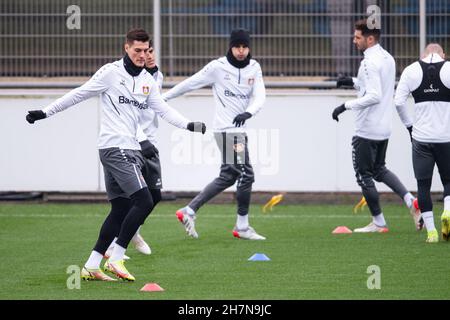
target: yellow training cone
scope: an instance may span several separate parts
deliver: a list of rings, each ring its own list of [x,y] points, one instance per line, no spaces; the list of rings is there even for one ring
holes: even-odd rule
[[[271,212],[272,211],[274,206],[280,202],[281,202],[283,198],[283,194],[279,194],[274,196],[264,205],[263,209],[262,209],[264,213],[268,210],[266,209],[269,208]]]
[[[353,209],[353,213],[357,214],[359,209],[360,210],[362,211],[367,204],[365,197],[363,196],[361,200],[359,202]]]

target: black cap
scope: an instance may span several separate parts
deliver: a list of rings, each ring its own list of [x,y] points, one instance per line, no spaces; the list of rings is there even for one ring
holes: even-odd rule
[[[241,29],[235,29],[231,32],[230,39],[230,45],[229,43],[230,48],[236,46],[243,44],[244,45],[248,47],[250,47],[250,36],[249,31],[239,28]]]

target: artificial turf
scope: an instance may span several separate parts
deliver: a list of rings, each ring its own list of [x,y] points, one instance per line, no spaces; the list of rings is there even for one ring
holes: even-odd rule
[[[141,233],[151,246],[153,253],[149,256],[140,255],[131,245],[127,253],[132,259],[125,264],[137,280],[133,283],[81,282],[80,289],[68,289],[68,266],[83,266],[97,238],[99,229],[109,209],[108,204],[0,204],[0,241],[2,261],[0,265],[0,299],[175,299],[179,300],[216,299],[284,299],[288,300],[309,299],[450,299],[450,244],[442,241],[436,244],[425,244],[426,231],[416,232],[407,208],[397,205],[382,206],[391,231],[385,234],[350,234],[334,235],[330,232],[337,226],[345,225],[352,229],[366,225],[370,220],[368,211],[353,215],[351,205],[279,205],[270,213],[261,213],[261,206],[251,206],[250,224],[268,239],[264,241],[247,241],[234,238],[231,233],[235,219],[235,205],[205,205],[199,213],[196,222],[199,239],[189,239],[174,214],[179,205],[165,201],[157,206],[142,228]],[[380,289],[368,289],[369,266],[378,266],[380,271]],[[139,292],[146,283],[156,283],[166,290],[162,292]],[[264,253],[271,261],[247,261],[255,253]],[[435,206],[435,219],[438,230],[441,207]]]

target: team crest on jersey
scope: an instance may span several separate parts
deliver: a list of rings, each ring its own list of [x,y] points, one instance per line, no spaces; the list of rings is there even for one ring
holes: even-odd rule
[[[149,93],[149,86],[144,86],[142,87],[143,91],[143,94],[148,95]]]
[[[227,73],[224,78],[224,80],[231,80],[230,74]]]
[[[253,78],[249,78],[248,81],[248,85],[250,85],[250,86],[254,84],[254,80],[256,79]]]

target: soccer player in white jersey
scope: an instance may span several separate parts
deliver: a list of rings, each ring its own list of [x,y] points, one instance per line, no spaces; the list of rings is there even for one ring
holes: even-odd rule
[[[137,138],[140,144],[142,153],[144,160],[144,164],[142,168],[142,174],[150,191],[153,201],[154,207],[160,202],[161,198],[162,179],[161,174],[161,167],[159,155],[159,150],[157,149],[156,132],[158,128],[158,119],[156,113],[150,109],[138,128],[138,133]],[[150,39],[149,43],[150,47],[147,53],[145,65],[145,70],[152,75],[160,91],[162,91],[163,75],[156,64],[156,58],[152,40]],[[141,226],[133,237],[131,241],[138,252],[147,255],[151,255],[151,249],[140,233]],[[105,254],[105,256],[109,257],[113,250],[114,244],[117,239],[116,237]],[[146,128],[146,135],[142,129],[141,126]],[[125,256],[125,260],[129,257]]]
[[[437,165],[444,190],[444,210],[441,217],[442,238],[448,242],[450,233],[450,62],[444,60],[445,55],[441,46],[433,42],[427,46],[420,60],[406,67],[401,76],[395,95],[395,104],[401,119],[406,126],[412,129],[411,135],[413,154],[413,166],[418,188],[418,202],[427,231],[427,243],[435,243],[439,241],[438,233],[434,224],[433,206],[430,192],[434,167]],[[415,118],[413,122],[406,108],[407,98],[411,93],[415,102]]]
[[[386,168],[385,163],[386,152],[391,131],[394,105],[393,101],[395,81],[395,59],[379,45],[380,29],[369,28],[366,20],[356,21],[353,41],[358,50],[362,51],[364,56],[359,69],[357,78],[343,77],[338,79],[337,86],[340,87],[344,85],[354,86],[358,91],[358,98],[344,103],[333,111],[332,118],[337,121],[340,114],[347,110],[353,110],[355,115],[355,135],[352,140],[353,164],[358,183],[366,200],[372,216],[372,222],[365,227],[355,229],[354,232],[388,232],[387,224],[380,206],[379,195],[375,185],[374,180],[385,184],[401,197],[409,209],[418,230],[421,229],[420,216],[419,210],[415,209],[414,202],[415,198],[404,186],[395,174]]]
[[[237,238],[253,240],[264,240],[265,238],[257,233],[249,224],[248,217],[252,185],[254,181],[254,173],[250,162],[248,148],[248,140],[245,130],[247,120],[255,115],[263,106],[266,96],[261,68],[258,62],[250,57],[250,36],[248,31],[243,29],[235,29],[231,33],[228,53],[224,57],[211,61],[201,70],[189,78],[183,81],[167,92],[163,94],[163,99],[167,101],[190,91],[211,85],[215,102],[215,113],[213,125],[214,135],[222,156],[222,163],[219,176],[204,188],[186,207],[179,209],[176,213],[177,217],[184,226],[188,235],[194,238],[198,237],[195,227],[195,217],[199,208],[215,196],[237,182],[237,219],[233,234]]]
[[[176,127],[204,133],[207,127],[202,123],[190,122],[165,102],[161,97],[159,89],[152,76],[144,68],[146,55],[149,49],[149,35],[142,29],[132,29],[127,33],[125,47],[126,54],[123,59],[105,65],[98,70],[88,82],[66,94],[41,110],[29,111],[26,120],[30,123],[49,117],[89,98],[100,95],[102,110],[102,117],[98,145],[100,159],[104,168],[106,190],[112,207],[100,230],[97,242],[81,273],[81,279],[111,281],[116,280],[102,272],[100,265],[105,252],[116,235],[119,235],[110,258],[106,262],[104,268],[122,280],[135,281],[134,276],[125,268],[123,259],[128,245],[134,235],[153,208],[153,200],[145,181],[141,173],[141,168],[144,162],[136,136],[138,125],[151,108],[162,118]],[[131,207],[128,206],[131,198]],[[148,129],[143,127],[144,132]]]

